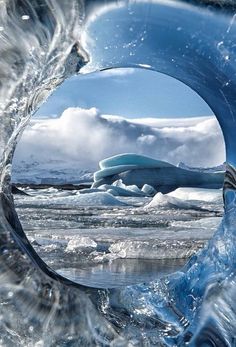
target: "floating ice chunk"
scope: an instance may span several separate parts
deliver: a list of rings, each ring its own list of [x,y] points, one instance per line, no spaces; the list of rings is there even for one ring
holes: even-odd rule
[[[116,186],[111,185],[107,184],[105,184],[100,186],[99,185],[99,189],[102,189],[107,191],[107,193],[109,189],[110,190],[115,193],[114,194],[114,195],[119,196],[138,197],[140,197],[144,196],[144,193],[140,191],[141,192],[137,192],[127,189]]]
[[[221,189],[216,189],[196,188],[179,188],[174,191],[168,194],[168,195],[173,197],[177,197],[184,200],[197,200],[209,202],[219,202],[223,200],[223,196],[222,191]]]
[[[68,243],[66,248],[65,251],[66,252],[72,252],[81,251],[81,249],[93,249],[97,247],[97,243],[95,241],[88,237],[81,236],[80,238],[71,239]]]
[[[110,188],[112,189],[108,189],[107,192],[108,193],[113,195],[114,196],[119,196],[119,194],[116,189]]]
[[[144,184],[141,190],[145,195],[154,196],[157,192],[153,187],[147,184]]]
[[[134,193],[138,194],[142,196],[144,195],[142,191],[135,185],[125,185],[121,179],[118,180],[112,183],[112,186],[118,187]]]
[[[187,258],[194,253],[203,246],[204,242],[205,241],[199,240],[195,242],[186,240],[179,241],[174,239],[165,241],[158,239],[154,240],[141,241],[133,240],[119,241],[112,244],[109,248],[110,253],[108,255],[111,260],[119,258],[138,259],[180,259]]]
[[[147,204],[144,208],[146,209],[160,207],[158,206],[167,207],[173,207],[183,209],[198,209],[200,208],[196,205],[192,204],[191,203],[180,199],[175,197],[173,197],[168,194],[165,195],[159,192],[159,193],[156,194],[149,204]]]
[[[116,198],[112,195],[106,192],[96,192],[92,193],[82,194],[78,196],[78,200],[76,201],[76,205],[81,206],[123,206],[127,205]]]
[[[126,189],[127,189],[127,187],[120,178],[119,180],[116,180],[116,181],[112,183],[112,186],[121,188]]]

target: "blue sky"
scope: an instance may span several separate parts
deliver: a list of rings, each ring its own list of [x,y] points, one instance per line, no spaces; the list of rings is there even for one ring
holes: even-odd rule
[[[83,75],[74,76],[65,82],[60,86],[34,116],[44,117],[59,116],[67,107],[79,107],[87,109],[93,107],[98,108],[102,114],[118,115],[129,118],[147,117],[164,118],[191,117],[212,115],[212,112],[206,103],[193,91],[181,82],[169,76],[145,69],[137,68],[126,68],[122,69],[115,69]]]

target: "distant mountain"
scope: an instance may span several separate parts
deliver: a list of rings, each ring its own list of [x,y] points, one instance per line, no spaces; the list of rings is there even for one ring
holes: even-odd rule
[[[14,165],[13,169],[12,180],[13,183],[32,184],[76,184],[88,182],[93,182],[93,172],[86,170],[81,170],[80,168],[76,167],[74,163],[71,163],[59,161],[48,161],[43,163],[41,162],[34,161],[29,164],[27,161],[22,161]]]
[[[220,165],[208,168],[204,167],[193,167],[189,166],[182,162],[180,162],[177,166],[180,168],[187,170],[193,171],[204,172],[208,172],[208,173],[212,172],[225,171],[226,169],[225,163],[224,163]]]

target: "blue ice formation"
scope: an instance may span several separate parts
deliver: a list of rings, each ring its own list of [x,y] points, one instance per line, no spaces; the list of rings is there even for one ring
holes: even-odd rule
[[[139,197],[146,196],[137,186],[137,191],[131,190],[126,188],[125,184],[124,187],[116,186],[112,184],[113,185],[105,184],[104,184],[99,187],[99,188],[108,192],[116,196],[124,196],[135,197]]]
[[[143,194],[150,196],[154,196],[157,192],[153,187],[147,184],[144,184],[144,185],[141,190],[143,192],[145,193]]]
[[[44,345],[123,346],[127,345],[178,347],[196,346],[235,347],[236,341],[236,239],[235,235],[236,213],[236,58],[235,39],[236,35],[235,0],[129,1],[114,2],[99,0],[92,6],[94,1],[79,2],[75,0],[65,1],[23,1],[9,0],[1,2],[0,69],[1,80],[0,89],[1,118],[0,127],[0,253],[1,297],[0,314],[2,318],[1,331],[1,345],[28,346]],[[90,289],[61,276],[43,262],[30,244],[18,219],[10,192],[11,161],[17,139],[32,114],[46,97],[68,76],[77,72],[88,60],[87,71],[94,71],[119,67],[141,67],[165,73],[181,81],[197,92],[209,105],[219,121],[225,139],[226,155],[226,173],[223,191],[224,195],[225,213],[221,224],[213,238],[203,250],[191,258],[183,270],[160,280],[122,288],[118,291],[102,291],[98,288]],[[144,168],[139,161],[139,168],[113,173],[119,179],[132,173],[142,181],[145,171],[149,175],[155,171],[160,184],[161,171],[165,172],[165,179],[183,177],[184,170],[177,171],[175,167]],[[86,20],[84,40],[80,40],[82,19]],[[208,177],[208,184],[211,176],[195,173],[199,178]],[[193,177],[190,170],[184,177]],[[101,179],[105,181],[112,176],[106,175]],[[116,165],[109,163],[110,170]],[[123,180],[124,185],[130,184]]]
[[[134,185],[141,189],[145,189],[139,193],[144,193],[147,188],[145,185],[151,186],[154,190],[158,192],[167,193],[181,187],[196,187],[216,189],[222,187],[224,178],[224,172],[206,172],[186,170],[175,166],[167,162],[150,158],[145,156],[130,153],[124,154],[116,155],[101,161],[99,163],[100,170],[94,173],[94,179],[93,188],[97,188],[106,185],[114,185],[114,181],[121,182],[122,180],[123,185],[128,186]]]

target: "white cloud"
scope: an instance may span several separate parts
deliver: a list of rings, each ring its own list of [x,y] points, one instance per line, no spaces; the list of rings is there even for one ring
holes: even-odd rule
[[[54,160],[60,160],[81,169],[96,169],[100,160],[112,155],[125,152],[130,152],[142,154],[177,164],[181,161],[191,166],[213,166],[224,162],[225,158],[224,142],[220,128],[215,117],[182,119],[178,120],[148,119],[145,125],[145,119],[128,120],[122,117],[101,115],[96,108],[87,109],[75,108],[67,108],[58,119],[33,120],[30,125],[25,131],[17,147],[14,160],[14,164],[18,164],[23,160],[29,164],[33,161],[43,162]]]

